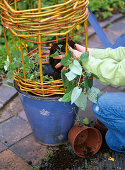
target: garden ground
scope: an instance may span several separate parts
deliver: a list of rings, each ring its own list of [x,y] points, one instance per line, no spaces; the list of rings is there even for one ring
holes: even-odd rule
[[[70,144],[65,145],[61,146],[54,146],[54,147],[42,145],[35,140],[33,136],[32,131],[29,124],[22,106],[21,102],[17,93],[14,88],[10,87],[6,84],[6,79],[4,79],[2,85],[0,85],[0,170],[13,170],[48,169],[48,170],[52,169],[57,170],[62,169],[60,170],[71,169],[88,169],[97,170],[110,169],[125,170],[125,154],[115,152],[110,150],[105,144],[105,141],[103,146],[98,153],[94,156],[89,156],[89,158],[80,158],[75,155],[72,150]],[[110,20],[100,23],[104,26],[108,26],[104,30],[112,43],[114,43],[118,36],[122,35],[125,31],[125,17],[118,14],[113,16],[115,21],[113,23],[113,17],[110,22]],[[88,47],[104,48],[101,43],[98,37],[94,33],[93,27],[89,27],[89,34]],[[121,87],[101,85],[101,84],[94,80],[94,85],[98,88],[103,92],[110,92],[125,91],[125,87]],[[85,112],[79,110],[80,119],[84,119],[86,117],[91,121],[96,121],[92,111],[92,103],[89,102],[87,108]],[[109,157],[115,158],[114,159],[108,160]]]

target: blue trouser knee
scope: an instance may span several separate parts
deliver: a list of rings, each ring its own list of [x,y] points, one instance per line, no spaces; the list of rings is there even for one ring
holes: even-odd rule
[[[98,99],[98,100],[97,104],[93,104],[93,111],[95,115],[108,129],[108,130],[106,134],[106,141],[108,146],[113,150],[120,152],[125,152],[125,93],[115,92],[111,92],[113,93],[105,93],[101,95]]]

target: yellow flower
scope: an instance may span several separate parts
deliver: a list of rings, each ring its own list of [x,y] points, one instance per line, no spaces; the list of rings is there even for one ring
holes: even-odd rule
[[[76,28],[79,32],[80,29],[80,25],[77,25]]]
[[[110,157],[107,159],[114,162],[114,158]]]
[[[25,48],[25,46],[28,47],[28,44],[22,42],[22,44]]]
[[[115,9],[113,8],[109,8],[110,11],[113,11]]]

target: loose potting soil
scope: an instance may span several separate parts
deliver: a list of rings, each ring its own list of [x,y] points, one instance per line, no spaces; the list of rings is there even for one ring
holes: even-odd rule
[[[105,141],[101,148],[99,152],[100,153],[98,153],[94,155],[90,152],[90,154],[86,155],[85,158],[78,157],[73,151],[71,146],[70,144],[66,145],[62,145],[58,147],[58,150],[53,151],[53,152],[52,156],[48,159],[42,159],[40,165],[39,170],[79,170],[77,169],[84,170],[93,170],[98,168],[99,161],[100,162],[106,161],[104,160],[108,158],[106,156],[107,152],[109,157],[110,156],[109,154],[110,150],[106,144]]]

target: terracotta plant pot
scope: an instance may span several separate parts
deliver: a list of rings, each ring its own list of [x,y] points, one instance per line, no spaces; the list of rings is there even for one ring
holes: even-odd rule
[[[103,134],[105,134],[106,133],[108,129],[107,128],[102,122],[97,119],[96,120],[95,127]]]
[[[69,141],[71,144],[73,148],[74,153],[78,156],[80,157],[84,157],[90,154],[93,155],[97,153],[100,148],[102,144],[102,136],[98,129],[92,127],[88,127],[83,125],[74,125],[70,130],[68,134],[68,137]]]

